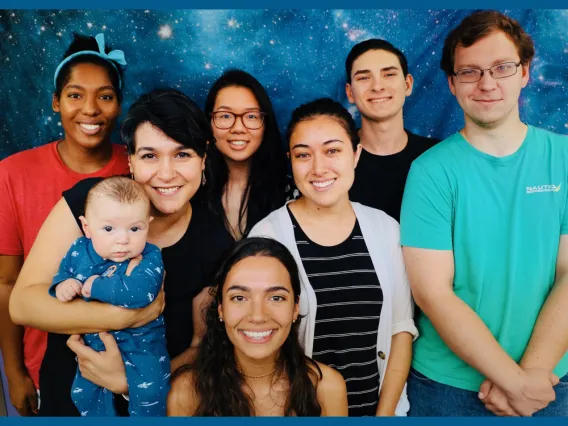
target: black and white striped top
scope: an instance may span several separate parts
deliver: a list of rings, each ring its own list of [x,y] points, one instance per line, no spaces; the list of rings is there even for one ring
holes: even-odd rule
[[[292,213],[288,210],[294,226],[295,237],[300,256],[308,278],[316,294],[317,302],[313,351],[313,358],[334,368],[341,373],[347,384],[349,411],[349,416],[375,416],[378,403],[379,377],[376,346],[379,321],[383,299],[382,290],[359,226],[357,221],[350,236],[343,242],[335,246],[320,246],[309,239],[298,224]]]

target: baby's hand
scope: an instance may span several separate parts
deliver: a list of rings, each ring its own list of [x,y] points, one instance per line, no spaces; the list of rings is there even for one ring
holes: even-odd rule
[[[131,259],[127,267],[126,273],[125,274],[126,276],[130,276],[132,271],[135,267],[139,265],[142,259],[142,255],[138,255],[138,256]]]
[[[79,281],[73,278],[70,278],[60,283],[56,287],[56,296],[60,301],[65,302],[70,301],[77,296],[81,294],[81,289],[82,285]]]
[[[91,293],[92,285],[95,279],[99,277],[99,275],[93,275],[87,279],[83,285],[82,290],[82,295],[87,298],[91,297]]]

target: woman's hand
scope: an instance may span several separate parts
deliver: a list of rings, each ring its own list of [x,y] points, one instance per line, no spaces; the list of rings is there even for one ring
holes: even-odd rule
[[[117,394],[128,394],[128,387],[123,360],[115,339],[111,334],[102,331],[99,336],[105,347],[105,351],[97,352],[85,345],[83,339],[78,335],[72,335],[67,342],[67,346],[77,355],[77,359],[80,371],[83,377],[88,380]]]

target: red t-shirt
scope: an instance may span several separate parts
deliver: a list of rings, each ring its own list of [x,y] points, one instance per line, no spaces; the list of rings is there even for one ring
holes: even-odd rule
[[[0,255],[22,255],[26,258],[44,221],[54,206],[62,198],[62,192],[70,188],[83,179],[91,177],[105,177],[130,173],[125,146],[113,145],[113,156],[106,166],[93,174],[80,174],[67,167],[60,158],[57,148],[57,141],[18,153],[0,161]],[[25,365],[35,385],[39,388],[39,371],[47,343],[47,332],[25,327],[23,352]]]

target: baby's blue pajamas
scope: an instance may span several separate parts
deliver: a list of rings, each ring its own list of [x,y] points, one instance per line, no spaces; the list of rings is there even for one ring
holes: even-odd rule
[[[74,278],[83,283],[92,275],[100,275],[93,283],[90,298],[84,300],[95,300],[126,308],[141,308],[149,305],[160,291],[164,275],[164,270],[160,251],[157,246],[147,243],[143,252],[140,264],[133,269],[130,276],[125,276],[130,259],[120,263],[103,259],[96,253],[90,240],[83,236],[75,241],[63,260],[49,290],[50,294],[55,296],[55,286],[69,278]],[[131,416],[165,416],[167,395],[169,390],[170,362],[166,344],[164,316],[160,317],[145,326],[110,332],[116,340],[124,361],[129,391],[129,411]],[[71,396],[82,416],[116,416],[112,392],[85,379],[77,368]],[[104,351],[105,347],[97,334],[85,334],[84,339],[85,343],[96,351]]]

